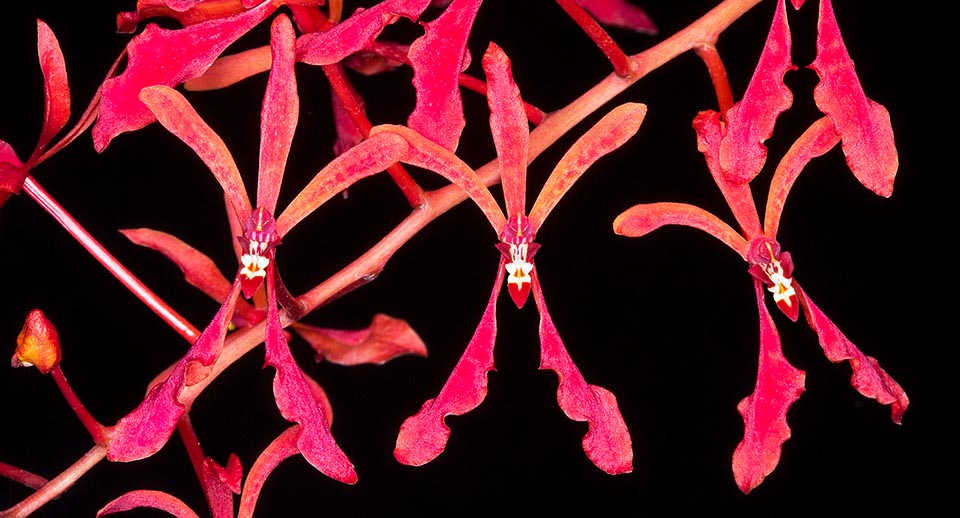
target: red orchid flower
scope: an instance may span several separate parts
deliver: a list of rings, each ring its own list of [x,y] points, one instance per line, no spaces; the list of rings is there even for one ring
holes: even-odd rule
[[[162,125],[193,149],[211,170],[224,189],[230,208],[243,223],[241,265],[218,313],[187,353],[172,369],[164,381],[152,387],[143,403],[117,424],[108,451],[110,460],[128,461],[143,458],[156,452],[170,436],[175,425],[192,403],[192,397],[183,394],[184,389],[203,380],[222,349],[228,321],[236,306],[240,290],[249,298],[262,285],[266,286],[267,310],[265,327],[266,363],[278,370],[274,382],[274,395],[282,415],[300,425],[297,441],[298,450],[315,467],[332,478],[349,483],[357,481],[353,466],[331,437],[325,405],[315,397],[313,388],[291,356],[284,334],[279,309],[280,303],[291,312],[299,311],[298,303],[284,289],[276,269],[275,253],[281,239],[300,221],[324,202],[357,180],[384,170],[399,159],[407,147],[403,139],[394,135],[383,135],[367,140],[336,159],[318,173],[277,219],[273,217],[285,163],[296,126],[299,107],[294,71],[295,39],[292,25],[284,15],[274,20],[271,30],[272,65],[262,109],[260,163],[256,210],[251,206],[237,168],[224,143],[200,118],[183,96],[167,86],[145,88],[139,97]]]
[[[37,20],[39,61],[44,81],[44,97],[45,101],[43,122],[40,136],[34,149],[26,162],[21,162],[12,147],[6,142],[0,139],[0,207],[13,194],[19,193],[31,169],[42,161],[44,152],[53,138],[64,128],[70,117],[70,95],[63,55],[56,37],[48,26],[42,20]]]
[[[891,406],[892,419],[898,424],[910,401],[903,390],[879,365],[875,359],[862,353],[814,303],[795,278],[793,261],[777,240],[777,232],[786,197],[797,177],[810,160],[829,151],[842,140],[852,139],[868,147],[873,144],[885,149],[893,145],[886,111],[871,101],[866,103],[848,57],[843,52],[829,0],[822,1],[816,67],[826,83],[818,87],[818,106],[833,107],[801,135],[782,158],[771,182],[762,226],[748,184],[764,162],[766,151],[760,142],[768,136],[773,122],[767,107],[789,105],[790,95],[781,82],[783,73],[789,67],[790,41],[784,2],[780,1],[761,61],[744,98],[728,111],[725,122],[717,112],[701,112],[694,120],[699,145],[711,173],[742,228],[740,233],[712,214],[696,206],[679,203],[638,204],[624,212],[613,222],[616,234],[639,237],[662,226],[673,224],[690,226],[709,233],[735,250],[747,262],[754,286],[760,319],[760,355],[755,392],[737,405],[745,424],[745,435],[733,454],[733,472],[738,485],[745,494],[758,485],[776,468],[783,442],[791,436],[785,414],[804,389],[805,373],[789,364],[783,355],[777,330],[763,300],[764,291],[770,292],[777,307],[791,320],[797,321],[801,308],[830,362],[849,361],[853,371],[851,383],[862,395]],[[845,147],[849,164],[863,184],[882,195],[889,196],[896,168],[890,169],[890,154],[883,152],[852,157]],[[859,118],[850,116],[851,111],[859,113],[864,106],[873,116]],[[750,121],[758,121],[768,129],[750,126]],[[838,73],[843,80],[833,80]]]
[[[487,372],[494,369],[493,350],[496,332],[496,304],[503,280],[507,277],[507,289],[516,305],[521,308],[531,291],[540,314],[541,369],[553,369],[559,376],[558,402],[569,418],[590,423],[582,446],[593,463],[610,474],[632,471],[632,449],[630,437],[613,395],[604,388],[588,384],[570,358],[549,315],[533,261],[539,245],[533,241],[546,217],[563,195],[594,161],[620,146],[636,132],[645,114],[645,105],[626,104],[615,109],[578,140],[556,166],[528,216],[524,210],[526,165],[528,153],[529,128],[518,89],[512,78],[508,58],[499,47],[491,43],[483,58],[483,66],[488,78],[492,130],[497,151],[507,210],[506,217],[476,173],[449,151],[408,128],[381,125],[374,134],[388,132],[402,135],[409,144],[408,153],[401,161],[439,173],[461,187],[481,208],[498,234],[501,257],[493,290],[478,328],[448,380],[437,397],[426,402],[418,413],[404,421],[398,436],[394,457],[406,464],[421,466],[443,452],[450,432],[443,419],[448,415],[462,415],[479,405],[487,393]]]

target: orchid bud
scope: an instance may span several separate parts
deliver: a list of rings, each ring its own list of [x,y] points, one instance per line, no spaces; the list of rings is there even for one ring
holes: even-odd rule
[[[17,339],[17,349],[11,360],[11,366],[16,367],[24,366],[28,367],[35,366],[39,369],[41,373],[46,374],[58,364],[61,358],[61,354],[58,334],[54,326],[39,309],[34,309],[28,314],[23,327]]]

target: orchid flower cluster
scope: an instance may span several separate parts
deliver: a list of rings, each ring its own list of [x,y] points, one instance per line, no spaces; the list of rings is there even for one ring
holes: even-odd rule
[[[123,285],[190,343],[186,354],[150,381],[143,401],[111,426],[102,425],[82,404],[63,375],[59,332],[39,308],[28,314],[10,363],[50,374],[92,437],[94,448],[68,469],[51,480],[0,461],[0,474],[36,490],[2,515],[25,517],[57,496],[100,461],[131,462],[154,456],[176,432],[183,439],[212,517],[252,516],[265,481],[283,460],[298,455],[329,478],[351,485],[358,481],[358,470],[332,434],[333,406],[321,385],[295,360],[290,347],[293,333],[311,345],[318,358],[344,365],[381,364],[402,355],[427,356],[427,346],[401,316],[376,315],[368,329],[324,329],[299,320],[376,278],[392,255],[429,223],[466,199],[483,213],[495,233],[482,238],[499,250],[492,291],[473,335],[444,385],[413,415],[397,425],[395,460],[418,467],[442,454],[452,431],[445,418],[469,413],[483,402],[494,362],[499,294],[505,289],[514,305],[523,309],[531,295],[539,315],[540,368],[557,374],[556,402],[568,418],[588,423],[581,445],[588,460],[605,473],[623,475],[634,471],[631,429],[613,392],[588,382],[572,359],[590,350],[565,346],[548,310],[536,260],[551,252],[536,239],[547,218],[571,187],[596,162],[635,139],[649,107],[636,101],[603,106],[663,63],[692,50],[704,60],[720,107],[700,112],[693,121],[699,150],[739,229],[698,206],[673,202],[645,203],[627,209],[612,223],[614,233],[637,238],[665,225],[687,225],[711,234],[743,257],[759,310],[759,358],[754,392],[739,404],[745,434],[733,453],[733,477],[744,494],[758,486],[778,465],[783,443],[791,436],[786,413],[803,391],[805,374],[786,360],[766,297],[792,322],[804,315],[830,362],[849,361],[855,390],[889,407],[898,424],[910,402],[897,381],[842,334],[793,275],[803,272],[776,238],[786,197],[807,163],[840,145],[851,171],[864,186],[880,196],[891,196],[898,162],[887,109],[866,97],[843,42],[830,0],[820,0],[816,59],[809,65],[821,79],[812,96],[823,117],[812,122],[776,164],[762,222],[750,187],[763,169],[777,119],[794,101],[783,79],[794,66],[786,1],[779,0],[756,70],[741,98],[735,102],[715,43],[722,32],[760,0],[728,0],[676,35],[638,54],[627,56],[603,27],[614,26],[653,36],[658,30],[644,10],[625,0],[557,0],[556,4],[595,42],[614,69],[610,77],[565,107],[548,113],[523,98],[507,52],[495,42],[484,42],[483,79],[469,76],[471,28],[482,7],[480,0],[386,0],[353,10],[338,0],[138,0],[135,10],[117,15],[118,31],[135,34],[74,126],[57,140],[71,118],[70,90],[60,44],[47,24],[38,20],[38,47],[45,99],[41,135],[25,162],[10,145],[0,139],[0,204],[23,202],[10,196],[22,193],[39,204]],[[219,265],[207,254],[161,229],[129,228],[120,230],[132,243],[161,253],[181,269],[187,282],[221,305],[204,326],[193,326],[117,260],[38,183],[39,165],[90,130],[95,151],[108,154],[115,137],[157,123],[196,154],[222,189],[215,197],[225,202],[236,263]],[[357,259],[305,293],[291,294],[281,276],[283,240],[325,203],[363,179],[386,173],[413,210],[402,223]],[[279,415],[291,424],[261,451],[246,474],[236,454],[222,465],[204,453],[189,418],[194,402],[222,372],[261,343],[265,344],[265,365],[274,369],[273,395]],[[329,81],[337,139],[333,157],[283,210],[278,210],[281,186],[301,114],[297,66],[318,66]],[[224,140],[191,104],[191,91],[222,89],[264,72],[268,75],[260,113],[260,145],[255,197]],[[372,122],[349,74],[384,74],[410,67],[416,103],[406,121]],[[486,97],[495,158],[484,166],[472,167],[456,152],[466,125],[461,88]],[[594,112],[602,116],[565,151],[527,210],[527,168],[545,149]],[[98,517],[149,506],[183,518],[199,514],[175,495],[147,488],[105,498]],[[262,24],[270,27],[268,44],[229,54],[232,45]],[[389,26],[407,22],[419,22],[423,33],[411,42],[390,40]],[[409,168],[439,176],[445,187],[425,191]],[[505,203],[502,209],[489,188],[500,182]],[[804,0],[791,0],[793,9],[803,9]]]

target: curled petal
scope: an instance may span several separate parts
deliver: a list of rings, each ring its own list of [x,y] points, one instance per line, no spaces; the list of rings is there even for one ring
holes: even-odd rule
[[[180,361],[173,366],[165,380],[153,386],[142,403],[115,425],[112,438],[108,445],[107,458],[112,461],[128,462],[149,457],[158,451],[170,437],[178,421],[185,413],[192,400],[183,400],[180,396],[184,389],[205,379],[209,373],[209,368],[219,356],[222,349],[228,323],[240,290],[240,283],[237,279],[217,314]]]
[[[526,169],[528,161],[529,135],[529,127],[519,90],[513,79],[509,59],[500,47],[491,42],[482,59],[483,68],[487,77],[488,86],[487,97],[491,112],[490,125],[498,157],[498,166],[506,204],[508,218],[517,214],[525,214],[526,180]]]
[[[840,137],[829,118],[825,117],[813,123],[793,144],[780,161],[772,179],[768,196],[764,219],[765,235],[771,239],[775,239],[778,229],[786,198],[792,186],[799,175],[810,160],[824,154],[831,149],[840,141]]]
[[[58,42],[50,28],[38,19],[38,50],[39,60],[44,79],[44,95],[45,101],[43,125],[36,147],[28,163],[38,158],[52,138],[63,129],[70,117],[70,95],[64,58]]]
[[[417,19],[430,4],[430,0],[386,0],[368,9],[359,8],[347,19],[327,31],[320,33],[309,33],[299,39],[297,60],[314,65],[327,65],[335,63],[371,45],[383,30],[400,16],[413,20]]]
[[[413,84],[417,93],[416,107],[408,119],[408,126],[451,151],[455,151],[465,122],[459,88],[459,78],[466,65],[467,39],[482,0],[455,0],[436,20],[422,24],[426,33],[411,44],[408,55],[414,72]]]
[[[262,105],[258,188],[257,193],[257,206],[266,208],[271,214],[275,212],[277,200],[287,159],[297,124],[299,109],[299,99],[294,71],[295,53],[295,35],[292,25],[286,16],[281,15],[276,18],[271,27],[271,46],[272,64]]]
[[[602,24],[629,29],[639,33],[654,35],[658,33],[658,29],[647,13],[642,9],[632,4],[627,0],[575,0]]]
[[[309,342],[316,352],[318,361],[324,359],[340,365],[355,365],[367,363],[382,364],[398,356],[409,354],[427,356],[426,346],[417,334],[405,321],[382,314],[376,314],[369,328],[349,331],[322,328],[296,323],[292,327],[299,335]]]
[[[252,210],[240,173],[230,153],[222,140],[200,117],[183,95],[168,86],[159,85],[145,88],[140,92],[140,98],[163,126],[191,148],[207,166],[214,175],[223,188],[233,209],[241,220],[245,220]]]
[[[551,369],[558,375],[559,381],[557,396],[559,406],[571,420],[588,422],[588,431],[582,442],[583,449],[590,460],[599,468],[610,474],[628,473],[632,471],[633,450],[630,436],[614,395],[605,388],[588,384],[570,357],[548,313],[538,278],[533,272],[533,293],[541,318],[539,330],[541,343],[541,359],[539,369]]]
[[[464,353],[436,398],[426,401],[418,412],[405,420],[400,429],[394,453],[395,459],[404,464],[418,466],[431,461],[444,450],[450,434],[450,429],[443,420],[449,415],[462,415],[474,409],[485,399],[487,392],[487,373],[495,368],[493,352],[496,335],[496,303],[503,282],[505,259],[501,259],[494,287],[480,323]]]
[[[666,202],[649,204],[638,204],[622,213],[615,219],[613,226],[615,233],[630,237],[640,237],[665,225],[683,225],[699,229],[717,238],[746,259],[749,248],[748,242],[732,228],[717,217],[703,209],[689,204]]]
[[[749,182],[758,174],[764,165],[767,150],[763,142],[771,136],[778,116],[792,105],[792,93],[782,80],[786,72],[797,68],[791,63],[791,40],[784,0],[778,0],[778,5],[758,65],[742,99],[733,105],[726,113],[726,124],[719,154],[721,170],[727,180],[737,184]]]
[[[98,119],[93,129],[94,146],[101,153],[118,134],[143,128],[155,120],[154,116],[141,101],[138,96],[143,88],[155,85],[175,86],[191,78],[201,75],[227,47],[263,20],[278,7],[274,2],[268,0],[255,8],[227,18],[209,20],[178,30],[170,30],[151,24],[128,44],[126,51],[128,59],[127,66],[123,73],[104,81]]]
[[[863,185],[880,196],[888,197],[892,194],[894,181],[898,166],[898,156],[888,112],[883,106],[866,97],[839,31],[830,0],[821,0],[817,45],[817,57],[810,67],[817,72],[821,81],[814,89],[814,99],[819,109],[831,119],[842,139],[842,148],[852,172]]]
[[[639,103],[626,103],[613,109],[578,139],[563,156],[545,183],[530,212],[529,219],[535,231],[540,228],[547,216],[576,180],[597,160],[621,146],[638,131],[646,113],[646,106]]]
[[[275,268],[272,264],[267,271],[268,314],[266,326],[266,364],[276,368],[273,389],[277,406],[284,418],[300,425],[300,432],[297,438],[297,447],[306,460],[318,470],[336,480],[351,484],[356,483],[357,475],[352,464],[333,439],[322,403],[315,398],[312,389],[289,351],[280,320],[275,291]]]
[[[178,518],[198,518],[197,514],[193,511],[181,500],[167,493],[151,490],[136,490],[124,494],[110,502],[98,511],[97,517],[103,516],[139,508],[152,508],[164,511]]]
[[[382,171],[399,161],[408,148],[406,141],[396,135],[387,133],[376,135],[371,133],[370,138],[343,153],[332,161],[319,172],[286,208],[277,220],[277,231],[281,237],[286,235],[290,229],[332,197],[359,180]]]
[[[760,318],[760,347],[757,379],[754,392],[739,403],[738,409],[744,420],[744,437],[733,454],[733,471],[736,482],[743,493],[748,493],[762,482],[775,468],[780,458],[782,445],[792,434],[786,420],[788,409],[800,396],[804,389],[805,374],[790,364],[783,355],[777,330],[764,302],[764,286],[757,280],[753,280]]]
[[[300,433],[300,425],[293,425],[274,439],[260,455],[252,467],[243,486],[238,514],[238,518],[248,518],[252,516],[260,493],[267,478],[280,463],[299,452],[297,445],[297,438]]]
[[[892,421],[900,425],[904,413],[910,402],[905,392],[896,381],[880,367],[876,359],[862,353],[813,302],[798,284],[794,284],[801,295],[800,299],[808,323],[818,336],[820,344],[829,360],[835,363],[848,360],[853,371],[851,385],[863,395],[885,405],[890,405]]]

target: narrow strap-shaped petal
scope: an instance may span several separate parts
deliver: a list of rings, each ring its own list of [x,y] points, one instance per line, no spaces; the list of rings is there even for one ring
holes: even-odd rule
[[[124,494],[108,503],[97,512],[97,517],[109,515],[138,508],[152,508],[160,510],[178,518],[198,518],[198,515],[181,500],[167,493],[153,490],[135,490]]]
[[[688,204],[668,202],[661,202],[649,204],[638,204],[620,214],[614,221],[613,228],[615,233],[630,237],[640,237],[665,225],[683,225],[699,229],[717,238],[746,259],[749,248],[748,242],[732,228],[714,215],[701,208]]]
[[[408,120],[408,126],[451,151],[456,150],[465,122],[460,94],[459,79],[467,58],[467,39],[482,0],[454,0],[436,20],[422,24],[426,33],[411,44],[408,54],[414,73],[413,85],[417,93],[416,105]]]
[[[158,85],[142,89],[139,97],[161,124],[191,148],[207,166],[221,185],[239,219],[246,220],[252,210],[240,173],[230,153],[222,140],[200,117],[183,95],[168,86]]]
[[[43,126],[35,149],[28,163],[39,157],[54,136],[61,131],[68,121],[70,116],[70,95],[64,58],[58,42],[52,30],[43,22],[38,19],[38,53],[40,65],[44,79],[44,96],[45,100]]]
[[[121,133],[142,128],[154,121],[154,116],[137,97],[143,88],[155,85],[175,86],[191,78],[201,75],[226,48],[264,19],[278,7],[274,1],[267,1],[252,9],[226,18],[209,20],[178,30],[163,29],[151,23],[127,45],[126,51],[128,60],[126,68],[121,74],[104,82],[98,118],[92,131],[95,149],[101,153],[114,137]]]
[[[530,212],[529,219],[535,232],[539,230],[548,215],[576,180],[597,160],[621,146],[636,133],[646,114],[646,106],[639,103],[626,103],[615,108],[580,137],[563,156],[548,178]]]
[[[430,4],[430,0],[386,0],[368,9],[358,9],[348,18],[327,31],[320,33],[310,33],[300,37],[298,48],[298,61],[315,65],[328,65],[341,61],[350,55],[371,45],[385,28],[400,16],[413,20],[417,19]]]
[[[560,407],[571,420],[588,422],[588,430],[582,441],[583,449],[590,460],[599,468],[610,474],[628,473],[632,471],[633,450],[630,436],[614,395],[605,388],[588,384],[570,357],[549,315],[538,278],[534,270],[533,275],[533,295],[541,317],[539,329],[541,345],[541,359],[539,368],[553,370],[559,378],[557,398]]]
[[[800,300],[808,323],[818,336],[820,344],[829,360],[835,363],[848,360],[853,372],[850,384],[863,395],[885,405],[890,405],[892,421],[901,424],[902,417],[909,404],[909,400],[905,392],[897,382],[880,367],[877,360],[861,352],[813,302],[805,291],[800,288],[799,283],[794,284],[800,295]]]
[[[575,0],[602,24],[629,29],[639,33],[657,34],[658,29],[648,14],[642,9],[626,0]]]
[[[285,235],[296,225],[325,202],[357,181],[382,171],[399,161],[408,148],[406,141],[393,133],[374,135],[334,159],[318,173],[287,207],[277,220],[277,231],[281,237]]]
[[[529,141],[529,124],[526,118],[520,92],[512,77],[510,60],[499,46],[491,42],[481,60],[487,79],[487,97],[491,112],[490,125],[498,157],[498,164],[508,217],[518,214],[525,214],[526,181]]]
[[[493,352],[496,335],[496,303],[503,284],[505,259],[501,258],[492,292],[481,320],[469,344],[437,397],[426,401],[418,412],[405,420],[400,429],[394,453],[395,459],[404,464],[418,466],[431,461],[444,450],[450,434],[450,429],[443,420],[449,415],[462,415],[476,408],[487,396],[488,372],[495,369]]]
[[[827,117],[823,117],[815,122],[799,137],[785,154],[778,165],[771,181],[764,218],[765,229],[764,234],[771,239],[775,239],[787,196],[794,183],[809,161],[824,154],[831,149],[841,140],[831,120]]]
[[[209,368],[219,356],[222,349],[227,327],[240,291],[240,283],[237,279],[224,303],[208,326],[204,330],[182,359],[175,364],[165,380],[152,387],[141,404],[118,422],[113,431],[112,438],[108,445],[107,458],[112,461],[128,462],[145,458],[154,454],[164,445],[192,401],[181,400],[180,395],[185,388],[201,381],[209,374]]]
[[[270,46],[261,46],[218,58],[202,75],[184,82],[183,86],[186,91],[206,91],[224,88],[270,69],[272,61]]]
[[[257,459],[248,474],[243,486],[237,518],[248,518],[252,517],[259,495],[266,480],[279,464],[288,458],[299,453],[297,445],[297,438],[300,433],[300,425],[293,425],[282,433],[267,446]]]
[[[473,170],[458,157],[446,149],[408,128],[395,125],[381,125],[373,128],[370,133],[371,138],[378,133],[394,133],[404,138],[410,146],[401,161],[439,174],[459,187],[470,197],[485,214],[496,232],[501,232],[507,220],[490,192]]]
[[[842,146],[847,162],[856,178],[866,187],[880,196],[888,197],[892,194],[895,176],[898,168],[898,157],[888,111],[883,106],[866,97],[855,71],[854,66],[840,34],[830,0],[821,0],[817,45],[817,57],[810,67],[820,76],[820,83],[814,88],[814,99],[818,108],[832,120],[842,138]]]
[[[720,166],[726,179],[737,184],[749,182],[759,173],[764,164],[767,152],[764,142],[771,136],[778,116],[792,105],[792,93],[783,81],[785,72],[796,69],[791,60],[791,38],[784,0],[778,0],[774,18],[756,69],[742,99],[733,105],[726,113],[724,135],[719,148]]]
[[[231,282],[227,280],[209,257],[172,235],[163,232],[145,228],[138,229],[121,229],[120,232],[132,242],[137,245],[149,248],[161,253],[173,262],[181,269],[187,282],[220,303],[228,299],[231,288]],[[249,304],[242,300],[238,300],[236,310],[243,318],[249,321],[254,321],[259,318],[256,310]]]
[[[261,117],[261,134],[257,196],[257,206],[265,208],[271,214],[275,213],[277,201],[287,159],[296,128],[299,112],[299,100],[294,70],[295,56],[295,35],[292,25],[286,16],[282,15],[275,18],[271,26],[271,47],[272,63],[265,94],[263,99]]]
[[[317,361],[326,360],[340,365],[381,364],[402,355],[427,356],[427,349],[421,338],[406,321],[383,314],[376,314],[368,328],[357,330],[342,330],[322,328],[298,323],[292,325],[293,330],[310,344],[317,353]]]
[[[300,424],[301,428],[297,440],[297,446],[304,458],[319,471],[336,480],[350,484],[356,483],[357,475],[351,462],[337,444],[332,436],[322,403],[316,399],[310,386],[290,352],[281,325],[275,292],[275,263],[269,266],[267,270],[268,315],[266,325],[266,363],[276,369],[273,387],[275,400],[282,415],[286,420]]]
[[[757,379],[754,392],[740,402],[737,408],[744,420],[744,437],[733,453],[733,471],[736,482],[742,492],[747,493],[760,484],[775,468],[781,455],[782,444],[792,435],[786,420],[788,409],[800,396],[804,390],[805,374],[790,364],[783,355],[777,330],[764,302],[764,286],[757,280],[753,280],[758,306],[760,326],[760,346]]]

